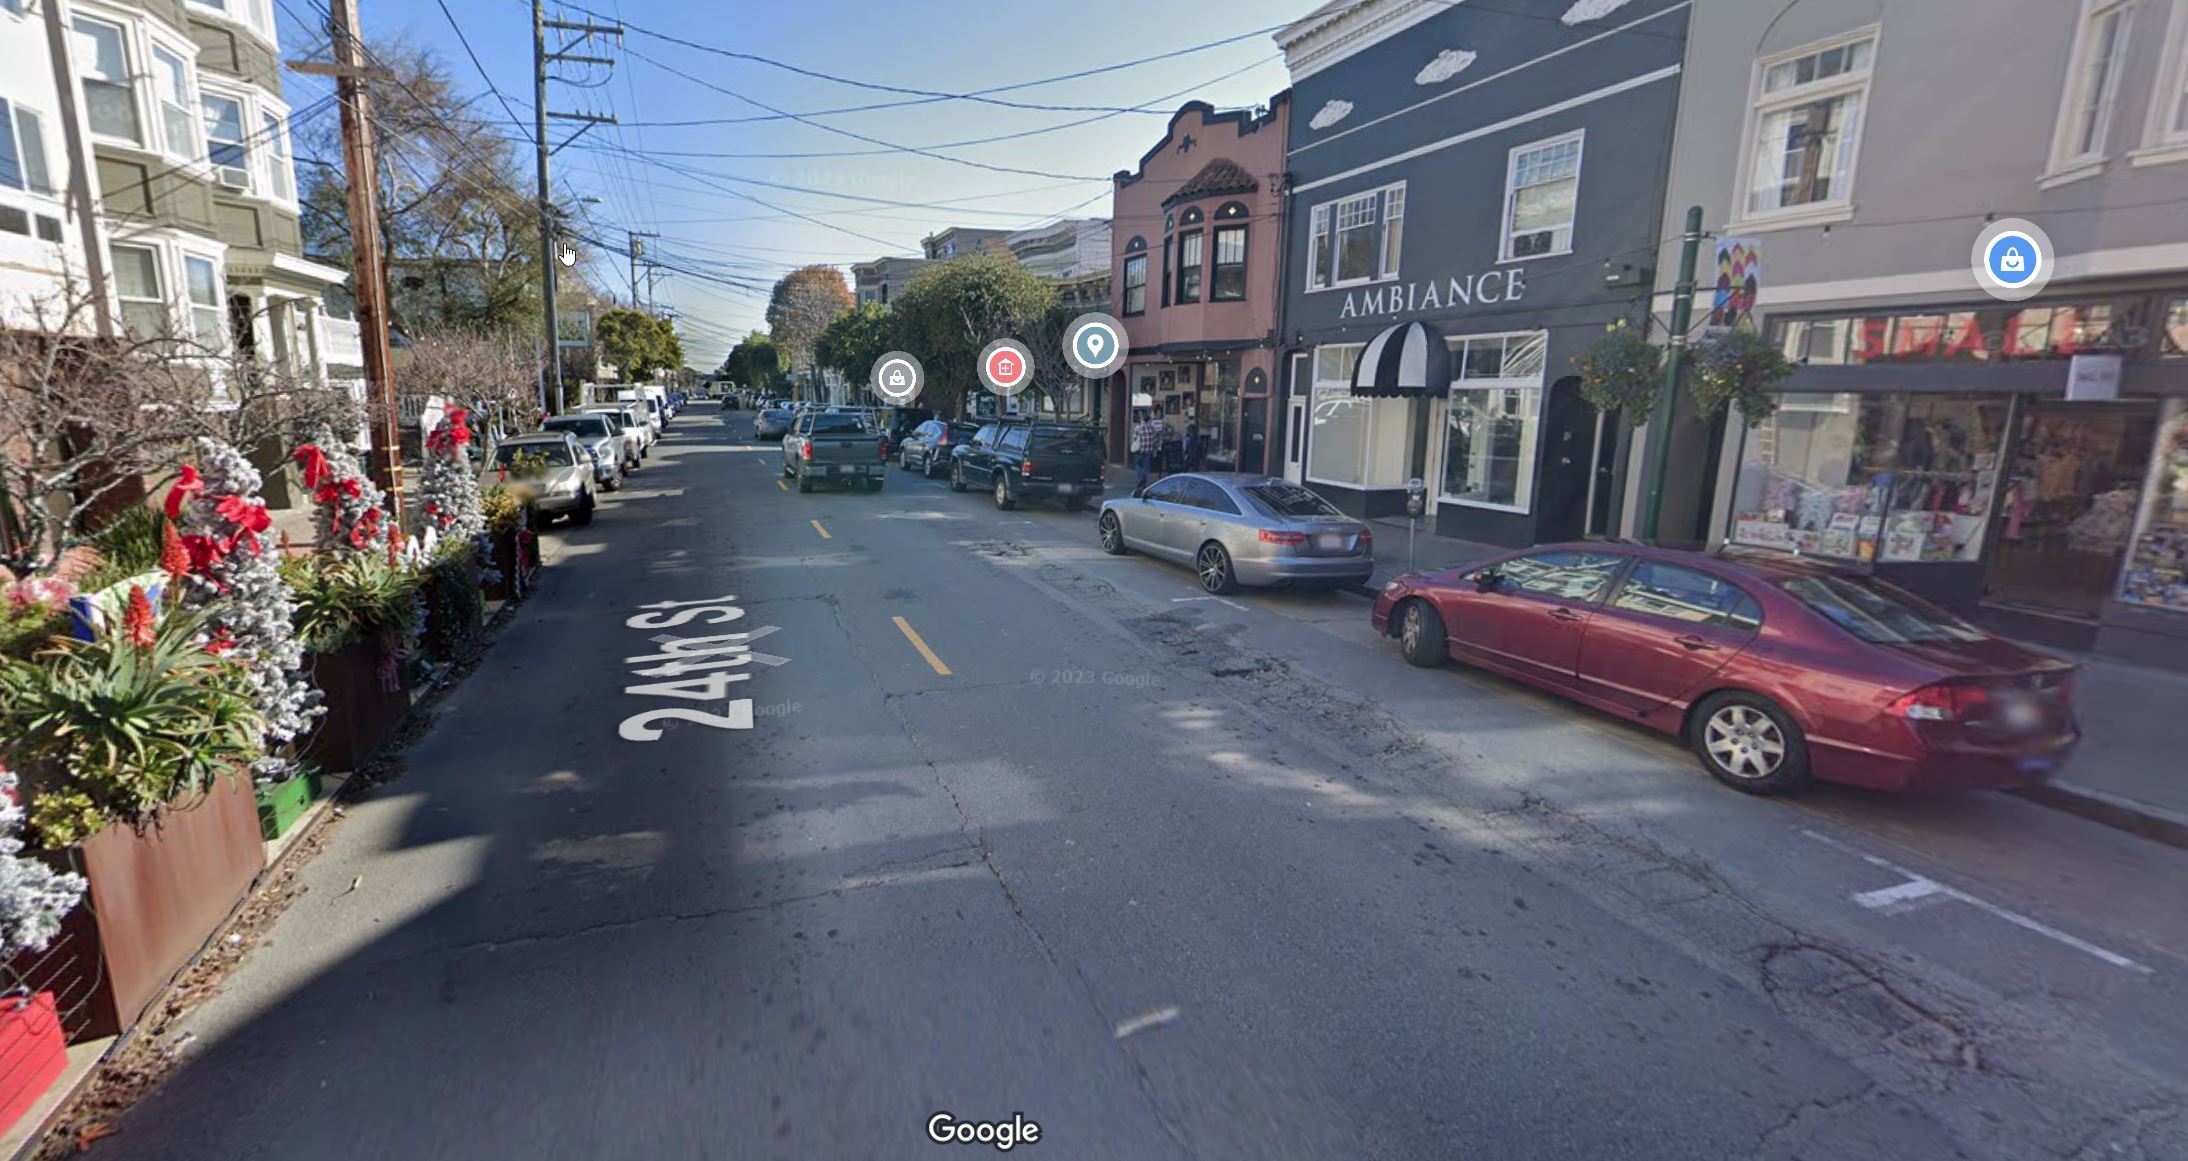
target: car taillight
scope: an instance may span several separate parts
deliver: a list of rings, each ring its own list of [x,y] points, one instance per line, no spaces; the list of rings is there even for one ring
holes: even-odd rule
[[[1372,547],[1374,540],[1373,534],[1371,530],[1364,528],[1359,531],[1357,538],[1358,546],[1364,549]]]
[[[886,438],[881,441],[879,449],[879,456],[880,460],[885,461],[889,459],[890,455],[890,448],[888,440]]]
[[[1034,474],[1035,466],[1031,460],[1022,461],[1021,468],[1021,476],[1030,477]]]
[[[1979,685],[1956,682],[1941,682],[1915,690],[1894,701],[1886,712],[1914,721],[1964,722],[1985,715],[1991,700],[1989,691]]]
[[[801,445],[801,459],[809,462],[812,458],[812,446],[810,442]]]
[[[1306,533],[1263,529],[1258,534],[1261,542],[1287,546],[1297,546],[1306,543]]]

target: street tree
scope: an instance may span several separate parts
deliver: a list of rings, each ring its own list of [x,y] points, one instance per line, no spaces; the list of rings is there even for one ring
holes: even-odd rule
[[[927,375],[926,397],[935,406],[960,405],[967,392],[978,388],[977,362],[980,352],[995,339],[1010,337],[1028,339],[1057,303],[1057,289],[1007,256],[981,254],[928,265],[911,279],[890,307],[892,345],[918,354]]]
[[[723,364],[722,373],[726,378],[749,389],[772,393],[780,389],[785,375],[778,349],[765,332],[752,331],[733,348]]]
[[[818,361],[821,366],[835,371],[851,384],[864,384],[874,364],[891,349],[889,309],[877,303],[864,303],[837,317],[823,332],[817,344]]]
[[[855,302],[843,272],[828,265],[810,265],[793,270],[774,285],[766,315],[772,338],[786,365],[795,373],[800,369],[818,373],[817,346],[822,334],[833,320],[850,310]]]
[[[681,342],[671,321],[629,309],[605,311],[595,322],[595,336],[602,357],[619,368],[626,382],[642,382],[651,378],[655,371],[681,365],[683,361]]]

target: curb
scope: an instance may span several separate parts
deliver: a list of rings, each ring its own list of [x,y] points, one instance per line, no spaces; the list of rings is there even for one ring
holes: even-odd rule
[[[2188,818],[2133,799],[2066,781],[2053,782],[2008,790],[2015,796],[2138,836],[2181,849],[2188,849]]]

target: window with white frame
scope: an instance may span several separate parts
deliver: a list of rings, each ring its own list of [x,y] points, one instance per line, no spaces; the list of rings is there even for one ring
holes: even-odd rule
[[[1204,233],[1193,229],[1179,236],[1177,282],[1174,301],[1181,304],[1200,302],[1204,269]]]
[[[1569,253],[1572,249],[1584,131],[1576,131],[1559,137],[1514,148],[1509,154],[1504,223],[1500,249],[1500,261]]]
[[[1357,397],[1351,394],[1351,379],[1365,344],[1320,345],[1313,354],[1305,474],[1313,482],[1351,488],[1395,488],[1406,478],[1411,447],[1409,428],[1410,403],[1406,400]]]
[[[1511,334],[1456,337],[1449,339],[1453,377],[1448,393],[1439,495],[1442,501],[1521,512],[1530,510],[1538,444],[1546,336],[1542,331]]]
[[[2148,143],[2155,146],[2188,146],[2188,0],[2176,0],[2168,33],[2166,53],[2157,90],[2152,94]]]
[[[2084,0],[2082,16],[2074,42],[2068,77],[2052,151],[2051,168],[2056,171],[2087,165],[2105,157],[2114,107],[2117,102],[2134,0]]]
[[[183,265],[192,339],[207,352],[216,353],[225,350],[226,344],[219,269],[213,260],[202,256],[184,254]]]
[[[266,0],[187,0],[191,7],[219,15],[248,27],[261,35],[270,39],[274,30],[270,7]]]
[[[81,80],[87,121],[93,134],[142,146],[144,139],[132,78],[126,34],[120,25],[78,17],[73,22],[76,65]]]
[[[0,98],[0,186],[33,193],[51,195],[54,191],[42,119],[34,110]]]
[[[1866,32],[1834,42],[1768,58],[1757,63],[1756,93],[1742,174],[1746,174],[1740,202],[1748,216],[1762,216],[1848,205],[1876,47],[1875,32]]]
[[[164,293],[158,251],[153,247],[118,244],[110,245],[110,256],[122,323],[126,332],[133,338],[141,340],[168,335],[172,330],[170,308]]]
[[[271,110],[261,110],[263,151],[269,181],[267,188],[273,197],[284,202],[294,200],[294,172],[288,133],[283,116]]]
[[[1310,212],[1308,288],[1312,290],[1352,285],[1398,277],[1403,227],[1405,187],[1402,183],[1315,205]]]
[[[154,45],[151,49],[154,89],[159,111],[165,149],[172,154],[195,160],[203,157],[197,126],[197,101],[193,98],[189,64],[182,55],[164,46]]]
[[[209,159],[216,168],[222,185],[232,189],[247,191],[253,189],[251,153],[246,127],[245,106],[240,98],[210,92],[203,95],[202,104]]]

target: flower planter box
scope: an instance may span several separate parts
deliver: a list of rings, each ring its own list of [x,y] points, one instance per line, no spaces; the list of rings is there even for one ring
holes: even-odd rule
[[[250,779],[240,774],[220,777],[203,798],[170,806],[142,830],[121,824],[102,830],[73,850],[75,869],[88,880],[87,898],[63,922],[61,932],[45,951],[20,953],[10,965],[26,987],[54,994],[62,1025],[70,1043],[121,1033],[140,1017],[151,1000],[199,950],[242,899],[264,866],[264,851]]]
[[[287,832],[319,796],[322,789],[322,779],[316,771],[307,771],[285,781],[254,786],[254,794],[263,840],[273,841]]]
[[[307,659],[307,670],[314,685],[323,693],[325,710],[307,739],[301,756],[329,773],[351,772],[387,744],[411,706],[403,685],[399,665],[393,665],[376,641],[364,641],[330,654],[311,654]]]

